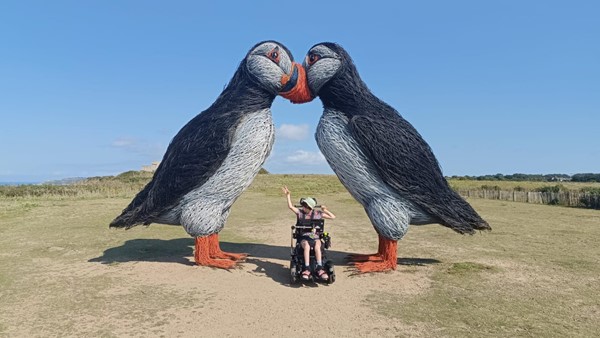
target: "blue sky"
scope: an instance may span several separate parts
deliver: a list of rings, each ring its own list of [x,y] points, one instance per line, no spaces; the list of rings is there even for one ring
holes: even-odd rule
[[[0,181],[43,181],[69,177],[114,175],[161,159],[170,140],[186,122],[209,106],[224,88],[250,47],[261,40],[274,39],[283,42],[300,61],[311,46],[322,41],[335,41],[347,49],[366,83],[375,94],[398,110],[420,132],[433,149],[446,175],[469,175],[527,173],[565,173],[600,172],[600,22],[598,1],[380,1],[288,2],[247,1],[206,4],[200,1],[6,1],[0,2]],[[272,173],[332,173],[317,149],[313,134],[323,108],[318,100],[302,105],[293,105],[278,97],[272,108],[277,131],[275,148],[265,166]]]

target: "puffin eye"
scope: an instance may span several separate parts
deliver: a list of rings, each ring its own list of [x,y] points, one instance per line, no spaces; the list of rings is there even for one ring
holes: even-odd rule
[[[279,49],[280,48],[276,47],[275,48],[268,53],[267,52],[267,57],[271,60],[276,63],[279,63],[280,59]]]
[[[313,54],[312,53],[308,55],[308,64],[311,65],[312,65],[320,59],[320,57],[319,55]]]

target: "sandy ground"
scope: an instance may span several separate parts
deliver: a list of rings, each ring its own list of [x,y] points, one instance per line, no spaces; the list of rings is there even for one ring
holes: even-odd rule
[[[153,286],[176,289],[180,293],[188,294],[193,298],[180,307],[157,312],[156,317],[165,318],[165,323],[155,330],[151,327],[123,325],[113,332],[119,336],[130,335],[148,336],[153,334],[186,337],[203,336],[259,336],[263,335],[290,336],[317,335],[354,336],[392,336],[418,331],[418,328],[406,327],[377,314],[363,302],[372,290],[378,288],[403,294],[421,292],[426,285],[414,275],[405,276],[395,273],[378,276],[376,284],[370,277],[352,278],[342,272],[336,283],[330,286],[312,286],[290,287],[287,283],[287,261],[253,257],[238,270],[230,272],[165,263],[145,262],[124,264],[117,273],[126,275],[133,284],[148,286],[150,293]],[[118,296],[120,287],[114,290]]]
[[[324,336],[427,336],[424,328],[404,324],[378,313],[370,297],[380,297],[379,291],[411,298],[429,289],[430,280],[427,276],[431,270],[427,260],[401,259],[397,272],[355,276],[345,260],[346,254],[354,252],[333,237],[333,246],[327,256],[335,262],[337,280],[331,285],[314,283],[291,285],[289,276],[290,234],[277,222],[272,222],[260,228],[265,240],[263,244],[244,244],[228,242],[223,234],[222,249],[234,252],[246,252],[251,256],[236,269],[224,270],[193,265],[193,241],[178,228],[154,225],[147,229],[136,228],[129,231],[109,230],[109,234],[118,238],[125,237],[123,244],[102,249],[95,255],[81,255],[79,239],[72,238],[76,246],[70,247],[54,239],[44,242],[43,237],[26,239],[25,247],[35,247],[44,252],[18,268],[32,273],[31,287],[12,288],[30,290],[18,295],[4,295],[12,304],[5,303],[0,326],[0,337],[173,337]],[[149,231],[160,235],[166,228],[181,234],[180,238],[166,239],[146,238]],[[368,246],[375,251],[376,241],[374,232]],[[17,254],[4,251],[4,258]],[[255,231],[252,227],[244,230],[248,233]]]
[[[127,318],[116,318],[123,324],[116,326],[113,333],[119,336],[143,336],[156,335],[188,337],[207,336],[333,336],[421,336],[420,328],[402,325],[397,321],[377,314],[367,301],[375,289],[411,297],[428,289],[427,266],[420,266],[417,273],[403,273],[402,266],[395,272],[372,275],[354,276],[343,259],[346,253],[332,250],[329,255],[336,264],[336,282],[330,285],[313,283],[289,285],[289,248],[275,243],[286,243],[287,237],[270,244],[244,245],[223,243],[223,249],[239,252],[248,252],[251,256],[235,270],[227,271],[191,265],[192,256],[186,256],[179,262],[127,262],[114,266],[89,262],[73,270],[93,274],[109,274],[126,282],[107,291],[117,297],[119,293],[130,293],[130,285],[143,286],[151,295],[153,289],[170,290],[190,297],[180,306],[157,311],[154,318],[165,318],[159,327],[143,323],[127,323]],[[405,264],[412,265],[412,261],[407,260]]]

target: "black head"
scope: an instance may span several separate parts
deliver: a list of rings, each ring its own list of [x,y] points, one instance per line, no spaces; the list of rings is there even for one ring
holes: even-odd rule
[[[290,51],[282,44],[276,41],[268,40],[259,43],[252,47],[244,59],[243,64],[251,79],[262,88],[275,95],[283,89],[285,84],[282,80],[291,74],[293,69],[293,57]]]
[[[307,75],[307,82],[312,95],[319,96],[324,106],[339,109],[350,115],[359,112],[365,111],[364,106],[367,105],[380,104],[379,100],[372,94],[360,77],[356,68],[351,58],[344,48],[335,43],[324,42],[315,45],[310,49],[304,61],[304,65]]]
[[[303,64],[306,70],[308,84],[312,94],[315,96],[319,96],[322,89],[333,80],[344,74],[360,80],[355,66],[349,54],[339,44],[328,42],[324,42],[315,45],[309,50]]]

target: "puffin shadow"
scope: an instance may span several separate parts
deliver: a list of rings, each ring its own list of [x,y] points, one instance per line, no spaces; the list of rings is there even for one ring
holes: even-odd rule
[[[290,256],[290,248],[286,246],[281,246],[253,243],[240,243],[220,242],[220,246],[223,251],[239,253],[247,253],[248,257],[241,264],[251,263],[257,266],[249,273],[259,276],[265,276],[280,284],[285,285],[289,285],[289,267],[287,263],[283,265],[277,262],[268,261],[271,259],[289,260]]]
[[[443,262],[437,259],[427,258],[405,257],[397,259],[397,264],[404,266],[425,266],[433,264],[438,264]],[[359,276],[364,274],[359,272],[352,262],[348,255],[345,260],[349,261],[348,266],[345,271],[351,276]]]
[[[280,259],[289,262],[291,258],[291,250],[290,246],[278,246],[265,244],[249,243],[238,243],[220,242],[221,249],[225,251],[249,253],[250,258]],[[327,258],[332,261],[335,266],[347,266],[348,262],[344,259],[350,253],[331,250],[327,250]],[[289,267],[287,262],[285,268]]]
[[[123,245],[105,250],[101,256],[88,260],[88,262],[99,262],[103,264],[120,263],[124,262],[137,261],[162,262],[178,263],[186,265],[195,265],[188,257],[193,256],[194,238],[179,238],[170,240],[152,239],[136,239],[126,241]]]
[[[176,263],[191,266],[195,265],[193,258],[194,238],[178,238],[169,240],[153,239],[135,239],[127,241],[122,245],[105,250],[102,255],[88,260],[88,262],[98,262],[104,264],[110,264],[137,261],[153,262]],[[250,254],[246,261],[258,267],[250,273],[262,274],[283,285],[289,285],[290,277],[289,263],[292,249],[288,246],[282,246],[253,243],[242,243],[220,242],[221,249],[228,252]],[[350,266],[345,257],[349,254],[345,252],[327,250],[327,258],[333,262],[334,266]],[[282,264],[269,260],[276,259],[286,261]]]
[[[280,284],[292,287],[317,287],[317,283],[301,283],[290,285],[290,269],[289,264],[291,257],[291,248],[288,246],[279,246],[263,244],[249,243],[237,243],[221,242],[221,249],[225,251],[236,252],[241,252],[248,253],[249,257],[245,260],[248,263],[254,264],[258,267],[250,273],[256,274],[263,274]],[[327,250],[327,258],[333,262],[334,266],[348,266],[348,262],[344,258],[349,254],[345,252]],[[271,259],[276,259],[286,261],[282,264],[269,261]]]
[[[282,285],[289,285],[290,279],[290,272],[288,267],[277,263],[271,262],[265,260],[254,258],[248,257],[245,262],[256,265],[256,268],[249,273],[260,276],[265,276]]]

